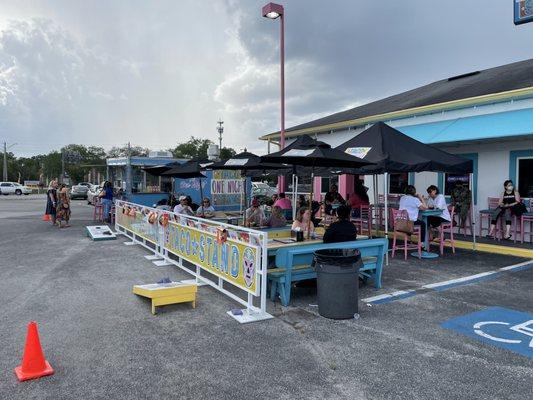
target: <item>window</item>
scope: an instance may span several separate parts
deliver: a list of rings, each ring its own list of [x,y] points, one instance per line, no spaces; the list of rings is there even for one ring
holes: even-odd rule
[[[518,166],[517,175],[517,180],[516,185],[521,196],[524,197],[533,198],[533,158],[519,158],[517,161],[517,168]]]
[[[331,185],[335,185],[334,184],[338,186],[338,174],[334,176],[326,177],[322,177],[321,184],[321,191],[324,193],[329,192]]]
[[[453,190],[456,186],[460,184],[465,184],[468,188],[470,179],[469,174],[452,174],[446,173],[444,180],[444,195],[449,196],[452,194]]]
[[[389,176],[389,193],[396,194],[401,194],[405,193],[406,186],[408,185],[408,173],[391,173]]]
[[[13,186],[9,183],[2,183],[1,186],[4,187],[10,187]]]

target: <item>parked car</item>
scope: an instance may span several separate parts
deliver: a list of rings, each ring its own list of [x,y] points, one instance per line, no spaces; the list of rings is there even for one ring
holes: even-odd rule
[[[87,199],[88,195],[88,187],[84,185],[78,184],[79,185],[74,185],[70,190],[69,195],[71,199],[81,198],[82,199]]]
[[[271,197],[272,195],[277,193],[276,187],[272,187],[267,184],[268,183],[260,182],[252,182],[252,195],[255,196],[262,196]]]
[[[94,204],[95,204],[95,198],[97,198],[99,194],[102,190],[102,187],[100,186],[93,185],[93,187],[89,189],[89,190],[87,193],[87,202],[89,205]]]
[[[26,186],[20,184],[16,182],[0,182],[0,193],[4,195],[14,194],[19,195],[28,195],[32,192],[31,189]]]

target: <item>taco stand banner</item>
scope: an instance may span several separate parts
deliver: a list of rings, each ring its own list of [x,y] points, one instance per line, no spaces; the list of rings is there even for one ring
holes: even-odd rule
[[[272,318],[266,311],[267,234],[263,232],[195,217],[186,216],[123,201],[116,201],[115,230],[133,241],[125,244],[139,244],[152,251],[159,260],[154,262],[173,264],[194,275],[197,284],[208,284],[233,299],[246,306],[241,315],[235,315],[228,311],[230,315],[242,323]],[[241,290],[240,296],[227,289],[227,283]],[[214,275],[220,279],[212,280],[201,271]],[[184,266],[184,261],[196,267],[194,271]]]

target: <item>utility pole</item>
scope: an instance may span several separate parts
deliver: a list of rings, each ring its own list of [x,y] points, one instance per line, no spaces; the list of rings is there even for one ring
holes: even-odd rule
[[[222,150],[222,135],[224,130],[223,125],[224,122],[223,122],[220,117],[219,120],[217,123],[218,124],[217,128],[216,128],[219,134],[219,150]]]
[[[3,168],[3,180],[6,181],[7,181],[7,144],[8,143],[4,142],[4,149]]]
[[[128,142],[127,150],[127,154],[126,175],[126,194],[127,196],[131,196],[132,192],[132,181],[131,160],[131,146],[130,142]]]
[[[6,181],[8,180],[7,165],[7,150],[12,147],[16,145],[18,143],[13,143],[8,147],[6,142],[3,143],[4,147],[4,151],[3,166],[3,180]]]

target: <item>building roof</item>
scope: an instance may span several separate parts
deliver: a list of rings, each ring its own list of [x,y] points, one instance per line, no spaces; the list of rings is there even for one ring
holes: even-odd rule
[[[325,132],[332,130],[406,116],[491,102],[511,98],[516,98],[533,95],[533,59],[530,59],[480,71],[476,71],[452,77],[431,83],[427,85],[321,118],[286,129],[287,136],[295,136],[306,133]],[[262,137],[260,139],[271,139],[279,137],[279,131]]]

